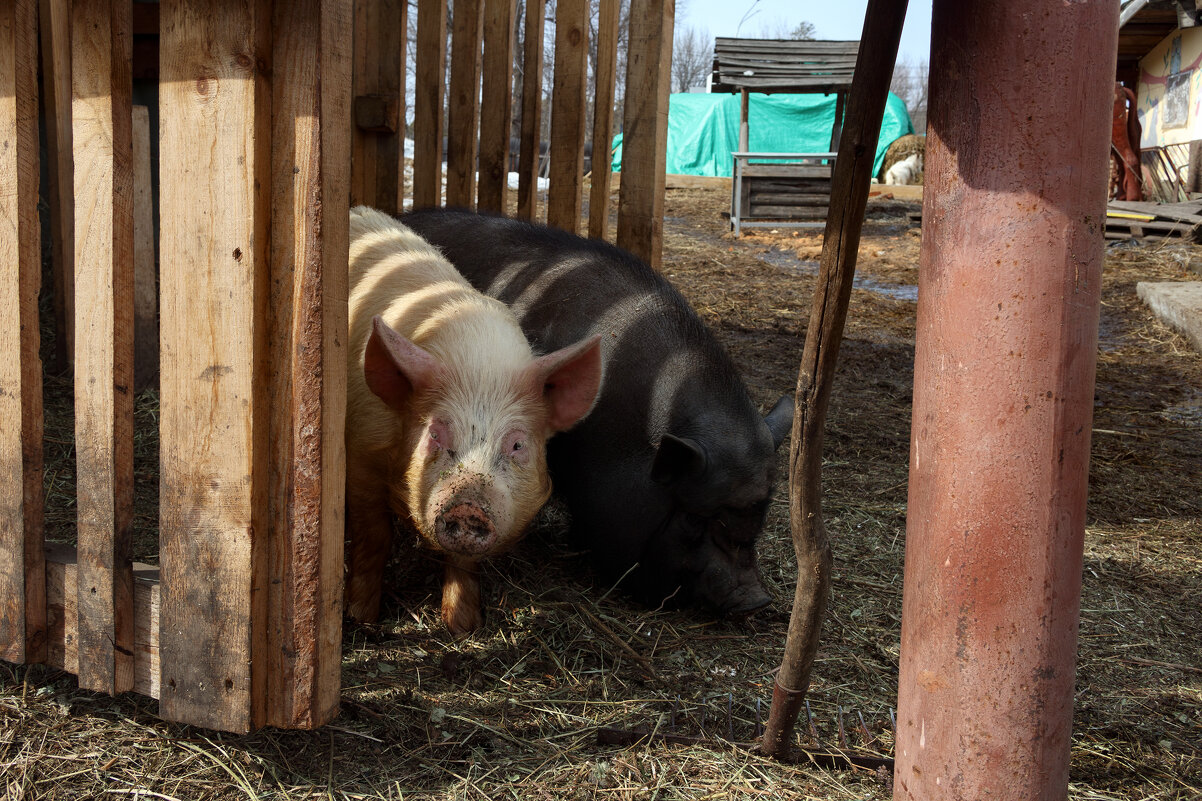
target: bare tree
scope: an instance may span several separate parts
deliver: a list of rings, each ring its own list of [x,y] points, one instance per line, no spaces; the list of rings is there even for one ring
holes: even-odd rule
[[[674,39],[673,58],[671,68],[671,91],[676,92],[686,92],[692,87],[704,84],[706,76],[712,68],[713,54],[713,45],[707,34],[694,27],[689,27],[683,30],[677,30]]]
[[[905,104],[916,132],[925,131],[928,91],[929,67],[927,59],[914,59],[907,55],[902,55],[896,62],[890,89],[892,93],[898,96]]]
[[[777,19],[761,23],[758,34],[755,38],[791,40],[814,40],[816,36],[816,27],[808,21],[802,21],[791,27],[784,19],[778,18]]]

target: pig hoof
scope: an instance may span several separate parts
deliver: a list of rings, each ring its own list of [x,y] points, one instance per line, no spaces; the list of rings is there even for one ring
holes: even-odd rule
[[[483,510],[478,506],[470,504],[460,504],[447,510],[439,517],[436,527],[436,535],[440,546],[450,553],[474,556],[487,553],[496,541],[496,530]]]
[[[442,613],[443,619],[451,633],[457,637],[466,636],[483,625],[483,616],[481,610],[462,605],[455,608],[443,608]]]

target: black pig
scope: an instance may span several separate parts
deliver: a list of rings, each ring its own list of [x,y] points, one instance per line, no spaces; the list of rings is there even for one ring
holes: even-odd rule
[[[732,361],[693,310],[667,280],[632,255],[603,242],[520,221],[462,211],[431,209],[405,214],[402,222],[441,250],[471,284],[511,306],[533,346],[545,353],[601,333],[605,379],[593,412],[582,423],[548,442],[548,463],[556,494],[568,504],[574,541],[591,551],[597,569],[610,581],[625,576],[622,585],[648,604],[699,605],[721,613],[746,614],[771,602],[760,580],[754,551],[774,482],[774,453],[792,427],[792,398],[784,396],[766,417],[760,417]]]

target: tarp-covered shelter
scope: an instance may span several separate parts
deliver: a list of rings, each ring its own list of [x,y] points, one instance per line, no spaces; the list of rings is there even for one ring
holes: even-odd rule
[[[666,163],[666,173],[709,176],[732,176],[732,152],[739,150],[740,98],[737,94],[671,94],[669,109]],[[754,94],[749,95],[749,150],[759,152],[824,152],[829,145],[835,122],[836,100],[834,96],[817,94]],[[913,126],[904,102],[892,93],[888,99],[880,132],[873,171],[879,173],[888,146],[899,137],[913,132]],[[615,140],[613,169],[621,170],[621,134]]]

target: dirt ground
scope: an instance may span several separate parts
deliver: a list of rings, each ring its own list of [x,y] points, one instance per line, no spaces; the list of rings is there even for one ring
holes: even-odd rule
[[[315,732],[265,731],[238,737],[158,721],[153,700],[82,693],[72,675],[0,663],[0,792],[6,798],[298,799],[302,798],[625,799],[765,798],[889,799],[892,791],[888,773],[775,763],[736,745],[754,740],[781,656],[795,569],[783,483],[778,489],[760,545],[761,567],[776,604],[746,622],[715,621],[696,613],[647,610],[592,580],[580,556],[563,545],[564,516],[549,508],[523,546],[485,571],[486,627],[470,638],[454,641],[437,620],[438,581],[424,558],[400,553],[381,625],[346,627],[341,716]],[[1105,265],[1069,798],[1076,799],[1197,799],[1202,795],[1202,640],[1197,633],[1202,585],[1202,356],[1153,318],[1135,296],[1135,281],[1196,278],[1202,247],[1110,246]],[[919,204],[877,197],[870,206],[825,442],[824,511],[835,554],[833,592],[809,696],[813,727],[799,723],[799,744],[826,749],[840,747],[840,718],[851,750],[888,757],[892,749],[891,713],[896,696],[919,230],[904,215]],[[732,239],[727,232],[728,193],[718,188],[681,188],[668,191],[664,268],[743,368],[754,399],[766,408],[794,386],[820,247],[820,233],[784,229]],[[68,532],[72,515],[69,410],[49,404],[48,418],[48,520],[52,532]],[[705,738],[700,745],[599,745],[597,727],[638,728]],[[139,542],[154,541],[153,442],[140,445]],[[139,435],[152,440],[156,398],[148,392],[139,400]],[[62,390],[65,378],[47,376],[47,397]]]

